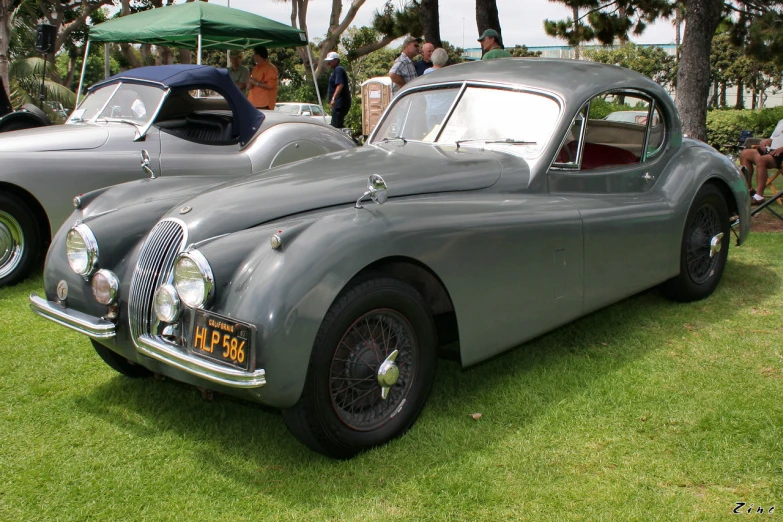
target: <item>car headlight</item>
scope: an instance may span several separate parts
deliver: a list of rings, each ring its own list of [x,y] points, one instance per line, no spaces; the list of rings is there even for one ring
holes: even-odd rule
[[[175,288],[169,284],[164,284],[155,292],[154,299],[154,311],[159,320],[166,323],[171,323],[176,322],[180,314],[180,299]]]
[[[69,229],[66,239],[65,249],[68,262],[73,271],[79,275],[86,277],[90,275],[95,271],[98,261],[98,245],[94,235],[89,227],[84,224],[79,224]]]
[[[96,272],[91,281],[93,295],[100,304],[107,305],[115,303],[117,299],[119,288],[119,279],[114,273],[108,270],[102,269]]]
[[[189,308],[201,308],[207,303],[212,294],[214,283],[214,277],[210,266],[205,257],[199,251],[196,250],[180,254],[175,263],[174,272],[174,285],[180,298]]]

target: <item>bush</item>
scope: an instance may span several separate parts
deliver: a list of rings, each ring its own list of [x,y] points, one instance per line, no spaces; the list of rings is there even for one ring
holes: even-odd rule
[[[736,142],[743,130],[750,130],[755,137],[769,138],[779,120],[783,119],[783,106],[771,108],[751,110],[712,110],[707,113],[707,142],[721,152],[726,153],[734,150],[729,147]]]

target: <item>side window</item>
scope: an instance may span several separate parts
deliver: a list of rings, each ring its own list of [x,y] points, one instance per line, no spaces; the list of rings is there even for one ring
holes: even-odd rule
[[[648,141],[645,161],[655,156],[663,150],[665,139],[665,123],[659,107],[655,106],[654,111],[654,115],[652,124],[649,129]]]
[[[588,170],[615,166],[636,164],[650,159],[662,150],[665,140],[665,125],[660,108],[656,106],[649,97],[637,92],[613,91],[596,96],[581,110],[573,121],[553,165],[563,168],[577,168]],[[650,113],[654,115],[650,123]]]
[[[588,120],[586,124],[585,141],[582,152],[581,169],[585,170],[620,165],[632,164],[641,162],[644,150],[647,126],[651,104],[648,98],[636,93],[612,92],[597,96],[590,101]]]
[[[323,113],[320,107],[316,106],[312,106],[312,114],[315,116],[321,116]]]

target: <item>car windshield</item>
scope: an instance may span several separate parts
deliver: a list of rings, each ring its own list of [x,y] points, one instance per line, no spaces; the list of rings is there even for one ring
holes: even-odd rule
[[[100,120],[123,120],[130,121],[141,126],[146,125],[153,117],[166,91],[158,87],[149,85],[126,83],[118,83],[105,86],[90,92],[70,116],[67,123],[77,123]]]
[[[396,102],[386,115],[373,139],[373,143],[400,138],[408,140],[444,144],[457,144],[461,146],[480,146],[511,151],[527,158],[538,157],[551,138],[560,111],[559,104],[552,98],[540,94],[487,87],[469,86],[459,98],[460,87],[450,87],[412,92]],[[454,109],[446,120],[447,113],[457,100]]]
[[[299,105],[285,105],[277,104],[275,107],[275,111],[290,115],[298,115],[300,107]]]

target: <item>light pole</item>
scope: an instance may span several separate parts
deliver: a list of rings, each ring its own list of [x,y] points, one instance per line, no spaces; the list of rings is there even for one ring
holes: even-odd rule
[[[230,49],[227,49],[227,69],[231,67],[230,62]],[[230,0],[227,0],[227,7],[230,8]]]

